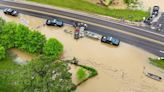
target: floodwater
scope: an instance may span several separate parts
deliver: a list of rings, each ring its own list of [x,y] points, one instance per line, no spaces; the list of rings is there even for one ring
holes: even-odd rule
[[[31,60],[33,56],[27,53],[23,52],[20,50],[13,48],[9,50],[11,51],[11,52],[15,54],[15,55],[19,57],[25,61],[30,61]]]
[[[164,0],[140,0],[138,1],[143,3],[143,6],[146,11],[147,10],[151,8],[152,10],[153,6],[155,6],[155,5],[160,7],[160,12],[164,12]]]
[[[41,19],[25,15],[21,15],[24,24],[26,23],[29,27],[38,29],[41,33],[46,35],[47,38],[54,37],[56,38],[63,43],[64,47],[64,53],[63,58],[66,59],[73,59],[71,58],[76,57],[81,61],[78,63],[90,66],[96,68],[99,74],[95,77],[89,80],[77,88],[76,92],[164,92],[164,81],[159,82],[146,77],[143,73],[144,72],[148,71],[159,75],[164,78],[164,71],[161,70],[149,64],[149,62],[148,58],[151,57],[157,57],[143,50],[128,44],[121,42],[120,46],[119,47],[115,47],[110,45],[104,44],[99,41],[86,38],[82,38],[78,40],[74,40],[72,35],[64,32],[65,29],[69,31],[73,31],[75,29],[74,28],[67,25],[61,28],[55,27],[40,26],[46,21],[43,19]],[[19,18],[15,18],[8,16],[4,16],[1,12],[0,14],[1,16],[6,19],[10,19],[10,21],[16,21],[22,23]],[[77,69],[76,66],[73,70],[73,75]],[[76,81],[75,76],[74,74],[73,76],[73,80]],[[29,22],[24,22],[27,21]]]

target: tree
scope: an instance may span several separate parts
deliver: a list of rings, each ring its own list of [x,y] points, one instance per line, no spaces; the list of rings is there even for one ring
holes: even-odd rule
[[[23,25],[19,24],[16,31],[15,36],[16,40],[15,38],[15,47],[23,50],[29,53],[40,53],[42,50],[42,48],[44,44],[46,41],[46,40],[45,36],[40,33],[36,31],[32,31],[27,27]]]
[[[4,47],[0,45],[0,60],[4,58],[5,58],[5,53],[6,55],[5,48]]]
[[[0,44],[6,48],[6,49],[14,47],[15,33],[16,27],[17,29],[17,24],[16,24],[12,22],[8,22],[10,23],[5,23],[3,27],[2,26],[2,30],[0,34],[0,41],[1,39]]]
[[[43,48],[43,54],[47,56],[53,57],[54,59],[59,58],[60,54],[61,55],[63,51],[63,46],[59,41],[54,38],[50,38],[45,44]]]
[[[70,91],[75,90],[76,86],[72,83],[71,75],[72,74],[68,72],[69,69],[68,64],[61,61],[57,61],[53,62],[51,61],[53,60],[47,57],[42,56],[38,58],[33,60],[27,65],[24,66],[20,69],[22,70],[17,73],[19,73],[17,79],[18,77],[17,85],[20,85],[20,90],[21,88],[22,92],[72,92]]]

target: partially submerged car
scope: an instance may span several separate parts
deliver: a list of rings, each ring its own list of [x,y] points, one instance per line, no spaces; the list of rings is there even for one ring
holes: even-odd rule
[[[151,25],[153,21],[153,17],[151,16],[149,17],[144,20],[145,25],[146,24]]]
[[[101,41],[102,42],[110,44],[117,46],[119,46],[120,42],[120,40],[116,39],[116,38],[108,36],[102,36]]]
[[[46,24],[46,25],[50,26],[54,26],[63,27],[64,25],[63,21],[62,21],[55,19],[47,19]]]
[[[156,17],[157,15],[158,17],[159,11],[159,6],[155,6],[153,7],[152,16]]]
[[[5,8],[3,11],[4,13],[10,15],[14,16],[18,16],[19,12],[18,14],[18,11],[10,8]]]

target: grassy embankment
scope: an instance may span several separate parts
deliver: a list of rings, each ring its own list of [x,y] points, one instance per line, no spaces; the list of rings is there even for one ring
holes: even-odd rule
[[[152,59],[150,57],[150,63],[162,69],[164,69],[164,60]]]
[[[105,15],[110,16],[116,18],[123,18],[127,20],[137,21],[141,21],[143,18],[144,17],[148,16],[149,14],[149,13],[144,11],[138,10],[120,9],[110,9],[106,7],[101,7],[97,5],[93,4],[83,0],[26,0],[29,1],[37,2],[39,3],[46,4],[54,6],[64,7],[65,8],[69,8],[71,9],[84,11],[89,12]]]

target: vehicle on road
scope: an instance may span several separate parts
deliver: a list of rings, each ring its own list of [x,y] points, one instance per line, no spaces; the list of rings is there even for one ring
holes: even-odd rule
[[[18,14],[18,11],[11,8],[5,8],[3,11],[4,13],[12,16],[18,16],[19,12]]]
[[[62,21],[55,19],[47,19],[46,24],[46,25],[50,26],[54,26],[63,27],[64,25],[63,21]]]
[[[159,11],[159,6],[155,6],[153,7],[152,16],[156,17],[157,15],[158,17]]]
[[[102,36],[101,41],[102,42],[110,44],[117,46],[119,46],[120,42],[120,40],[110,36]]]
[[[151,16],[149,17],[144,20],[145,25],[146,24],[151,25],[153,21],[153,17]]]

